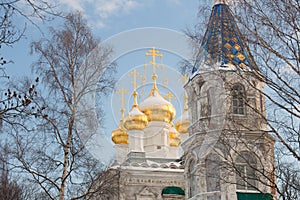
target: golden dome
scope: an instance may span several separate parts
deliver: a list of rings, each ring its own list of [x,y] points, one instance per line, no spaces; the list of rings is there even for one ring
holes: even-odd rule
[[[162,97],[158,92],[155,92],[153,96],[152,95],[147,98],[140,104],[140,108],[143,113],[148,117],[148,121],[161,121],[169,123],[173,120],[176,114],[176,111],[173,105]]]
[[[185,94],[184,100],[185,104],[184,106],[184,110],[183,114],[179,117],[179,119],[176,123],[176,128],[179,133],[184,134],[188,133],[189,123],[188,108],[187,101],[188,103],[188,98]]]
[[[178,121],[176,123],[176,128],[179,133],[184,134],[188,133],[189,123],[188,112],[186,109],[181,116],[180,116]]]
[[[126,118],[125,119],[124,124],[123,124],[127,131],[128,130],[142,130],[146,127],[148,123],[147,116],[138,109],[138,107],[133,107]]]
[[[169,129],[170,145],[170,146],[177,147],[179,146],[181,142],[180,135],[174,127],[173,126]]]
[[[126,131],[126,130],[123,129],[121,125],[123,123],[121,122],[118,128],[112,131],[112,136],[111,134],[112,141],[116,144],[128,144],[128,135]]]
[[[154,81],[153,87],[149,95],[140,105],[140,107],[141,111],[147,115],[149,123],[151,121],[161,121],[169,123],[173,120],[176,114],[176,111],[174,107],[170,102],[166,100],[160,95],[155,83]],[[152,79],[156,80],[156,77]]]
[[[147,116],[139,110],[138,103],[137,105],[136,99],[137,93],[138,92],[134,91],[134,105],[133,105],[131,110],[126,117],[124,121],[123,125],[126,129],[127,130],[142,130],[147,126],[148,122]]]

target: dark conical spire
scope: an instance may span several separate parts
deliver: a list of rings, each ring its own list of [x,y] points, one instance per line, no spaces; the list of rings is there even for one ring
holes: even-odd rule
[[[233,66],[237,68],[244,68],[257,69],[257,67],[252,56],[251,55],[248,47],[245,42],[232,14],[230,8],[225,0],[216,0],[213,6],[212,12],[209,21],[207,29],[204,36],[201,44],[202,50],[201,55],[197,59],[197,64],[192,71],[195,71],[202,67],[201,65],[211,66],[216,64],[220,64],[220,67],[224,67]]]

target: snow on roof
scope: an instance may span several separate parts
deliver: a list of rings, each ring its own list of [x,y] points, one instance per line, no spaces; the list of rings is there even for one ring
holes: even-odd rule
[[[159,106],[168,104],[172,104],[166,100],[156,91],[153,93],[155,94],[148,97],[141,103],[140,104],[140,109],[143,110],[146,108],[148,108],[152,106]]]
[[[182,172],[184,171],[184,167],[181,163],[177,162],[162,163],[158,163],[150,160],[146,160],[146,162],[140,163],[135,163],[137,162],[131,163],[125,162],[121,164],[118,163],[114,163],[111,167],[113,169],[125,169],[136,170],[155,171],[165,171]]]
[[[133,107],[132,109],[128,114],[130,117],[143,115],[145,114],[141,112],[137,107]]]

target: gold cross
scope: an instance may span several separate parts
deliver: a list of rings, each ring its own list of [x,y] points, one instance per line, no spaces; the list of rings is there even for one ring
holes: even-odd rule
[[[148,52],[146,52],[146,56],[149,57],[147,56],[152,56],[152,61],[151,59],[150,64],[152,64],[153,68],[153,74],[156,74],[156,68],[160,67],[156,64],[156,57],[158,57],[162,58],[162,54],[158,53],[159,51],[154,48],[156,47],[151,48],[153,49],[148,50]]]
[[[170,103],[172,100],[176,100],[176,97],[170,92],[168,92],[165,96],[164,94],[164,98],[168,100]]]
[[[121,98],[117,99],[121,102],[121,109],[120,109],[122,116],[122,120],[124,119],[124,115],[125,109],[124,110],[125,104],[125,100],[124,98],[126,94],[128,94],[130,93],[123,88],[120,88],[122,89],[116,91],[116,95],[117,94],[121,95]]]
[[[133,82],[130,82],[133,84],[134,88],[133,94],[134,100],[133,107],[137,107],[138,106],[137,102],[137,98],[138,94],[136,90],[137,86],[136,79],[139,73],[135,70],[137,69],[134,69],[133,71],[128,74],[128,76],[133,76],[133,80],[134,78]]]
[[[188,77],[185,73],[184,75],[180,76],[178,80],[179,82],[183,82],[185,84],[187,81]]]
[[[145,63],[144,65],[144,74],[138,77],[142,78],[141,79],[141,84],[144,85],[145,84],[147,79],[146,72],[147,65]]]
[[[136,82],[137,77],[139,74],[136,70],[135,68],[133,71],[128,74],[129,78],[131,76],[133,76],[133,82],[130,83],[133,85],[135,91],[137,87],[137,80]]]
[[[168,86],[169,81],[168,80],[167,78],[163,80],[162,79],[162,83],[166,86]]]
[[[188,109],[188,97],[186,93],[187,92],[184,92],[185,96],[184,94],[184,111],[187,111]],[[189,77],[185,74],[183,75],[180,77],[179,77],[178,81],[181,82],[183,82],[185,84],[187,82],[188,78]]]

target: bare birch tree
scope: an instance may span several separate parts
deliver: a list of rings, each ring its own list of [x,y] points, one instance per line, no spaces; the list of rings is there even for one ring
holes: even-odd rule
[[[16,18],[25,19],[25,22],[29,22],[29,24],[34,25],[38,30],[39,28],[37,24],[36,25],[36,20],[45,21],[51,20],[54,16],[58,16],[61,14],[55,10],[56,5],[43,0],[31,1],[33,0],[0,0],[0,29],[1,33],[0,40],[0,49],[1,51],[5,45],[10,47],[17,42],[24,36],[26,29],[26,23],[22,24],[16,22]],[[0,73],[1,71],[0,77],[8,77],[5,72],[4,67],[7,63],[11,62],[12,58],[4,58],[0,52]]]
[[[111,48],[103,45],[93,36],[91,31],[86,22],[82,17],[80,13],[68,14],[63,25],[58,29],[50,28],[50,37],[32,43],[32,49],[39,57],[38,61],[33,65],[33,69],[39,76],[40,80],[39,91],[35,97],[30,107],[31,111],[27,113],[34,117],[20,118],[15,119],[21,121],[26,129],[18,127],[14,127],[6,132],[10,137],[9,141],[11,154],[14,159],[9,163],[20,173],[25,173],[25,179],[38,186],[41,190],[41,194],[46,195],[48,199],[75,199],[88,197],[90,191],[88,188],[92,185],[102,168],[101,162],[93,158],[85,147],[86,141],[82,141],[79,137],[78,129],[74,126],[83,118],[88,118],[86,122],[93,126],[99,122],[88,120],[91,112],[91,108],[81,104],[83,99],[88,97],[86,95],[98,92],[102,95],[109,89],[113,87],[114,80],[109,76],[114,68],[114,64],[109,60],[112,52]],[[95,194],[99,191],[92,191]]]
[[[17,91],[7,86],[6,85],[9,80],[9,76],[6,72],[6,67],[13,63],[14,57],[4,57],[2,53],[5,51],[5,48],[11,48],[24,36],[28,24],[33,25],[38,30],[37,20],[42,21],[48,21],[59,15],[59,13],[55,11],[55,5],[42,0],[35,1],[27,0],[16,0],[12,1],[8,0],[1,0],[0,3],[0,49],[0,121],[0,133],[4,132],[2,125],[8,123],[12,125],[22,125],[22,124],[14,120],[16,116],[23,117],[27,115],[29,110],[31,113],[31,102],[36,92],[34,88],[39,80],[37,79],[29,84],[24,92]],[[7,144],[5,143],[6,139],[2,137],[1,146],[5,150],[0,153],[1,161],[6,168],[5,169],[6,174],[2,174],[1,183],[1,198],[6,199],[29,199],[22,195],[25,190],[22,185],[10,174],[10,167],[7,163],[10,156],[6,156],[7,152],[5,151]],[[24,23],[20,23],[20,19],[24,19]]]
[[[27,23],[31,24],[39,31],[39,27],[36,20],[43,21],[43,22],[51,20],[52,18],[61,14],[55,10],[56,5],[47,2],[42,0],[35,1],[27,0],[1,0],[0,5],[0,29],[1,33],[0,40],[0,77],[1,85],[0,90],[1,94],[0,99],[0,126],[4,120],[7,124],[10,120],[10,117],[20,113],[20,111],[24,111],[29,104],[30,104],[30,100],[34,92],[34,88],[30,88],[36,84],[36,83],[28,87],[25,93],[17,93],[17,92],[7,88],[4,86],[9,78],[10,77],[6,73],[5,67],[9,64],[13,63],[14,58],[7,58],[3,57],[2,52],[6,48],[12,47],[16,43],[24,36],[26,29]],[[25,19],[24,24],[16,23],[17,19]]]

